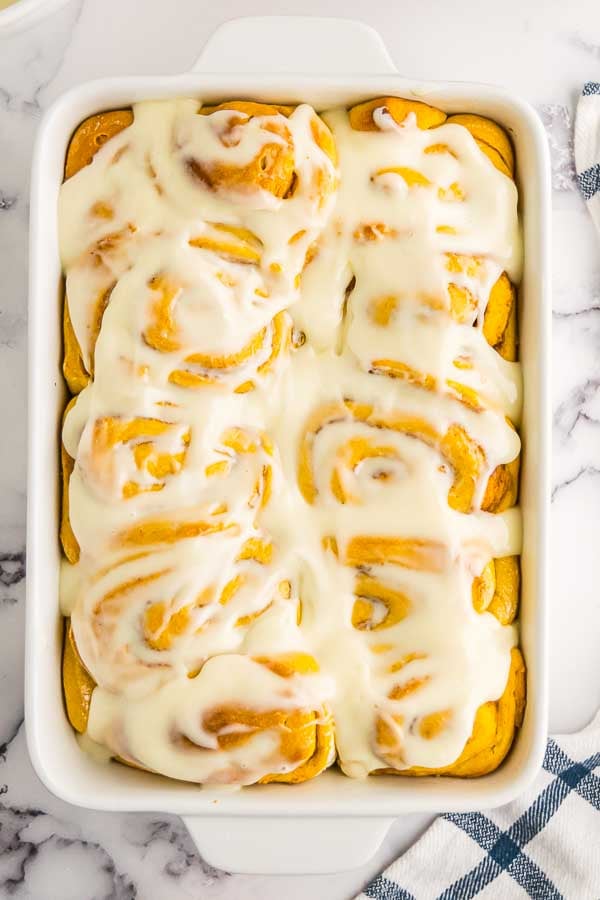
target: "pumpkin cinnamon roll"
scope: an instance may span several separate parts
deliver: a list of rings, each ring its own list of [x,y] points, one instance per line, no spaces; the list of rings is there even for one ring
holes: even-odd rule
[[[367,369],[432,385],[436,385],[441,373],[424,369],[424,361],[402,336],[413,319],[430,326],[432,349],[445,317],[478,333],[469,335],[464,327],[447,332],[457,353],[447,361],[456,368],[445,373],[441,386],[461,373],[476,371],[479,357],[494,359],[483,344],[496,349],[505,360],[516,360],[516,297],[511,278],[518,278],[519,262],[507,223],[488,216],[499,190],[516,210],[517,194],[513,180],[514,156],[508,135],[492,121],[472,115],[446,117],[444,113],[420,102],[382,97],[350,109],[347,120],[338,119],[343,142],[365,148],[370,203],[356,205],[359,212],[349,226],[350,264],[355,279],[350,300],[351,323],[347,341]],[[505,177],[489,177],[493,166]]]
[[[335,188],[336,180],[333,168],[337,161],[336,144],[328,128],[310,107],[305,105],[296,108],[243,101],[233,101],[200,108],[200,114],[207,116],[211,134],[216,140],[216,153],[214,157],[204,149],[210,147],[210,141],[202,140],[202,154],[190,154],[189,163],[192,174],[213,190],[219,192],[240,192],[245,195],[254,191],[265,191],[279,199],[287,199],[297,194],[303,194],[322,205]],[[295,149],[301,135],[310,153],[304,159]],[[241,154],[250,158],[241,162]]]
[[[249,538],[238,535],[239,529],[225,519],[207,518],[199,521],[143,522],[137,529],[121,536],[120,544],[102,569],[82,568],[80,578],[69,594],[71,633],[87,672],[108,691],[147,692],[179,675],[193,677],[212,654],[239,651],[267,621],[295,634],[300,615],[298,585],[277,557],[276,547],[259,533]]]
[[[265,432],[251,428],[229,427],[216,436],[211,446],[197,434],[192,440],[192,426],[174,416],[169,420],[163,412],[152,417],[103,416],[89,419],[82,425],[81,418],[88,410],[79,410],[87,397],[73,398],[66,412],[63,443],[61,447],[63,483],[61,538],[65,557],[74,564],[80,561],[80,544],[93,546],[95,554],[103,548],[108,552],[122,548],[148,547],[182,538],[217,533],[240,534],[257,527],[261,513],[270,501],[278,471],[271,440]],[[191,457],[204,458],[204,465],[194,465]]]
[[[244,785],[273,782],[298,783],[318,776],[335,758],[331,713],[323,697],[327,695],[327,686],[311,656],[293,652],[269,656],[252,657],[226,653],[212,657],[193,676],[173,678],[148,696],[127,696],[96,686],[91,694],[89,689],[94,685],[80,659],[71,632],[67,627],[63,669],[67,707],[73,726],[108,748],[119,761],[178,779],[206,784]]]
[[[260,357],[255,368],[272,362],[286,340],[281,311],[296,299],[300,277],[330,209],[338,182],[336,148],[330,130],[309,106],[280,107],[236,101],[211,108],[190,100],[173,103],[140,104],[132,111],[120,110],[91,117],[76,130],[67,153],[66,180],[61,196],[61,245],[67,297],[64,308],[65,377],[72,393],[78,393],[93,374],[95,348],[104,315],[116,287],[137,293],[139,306],[152,306],[143,336],[154,349],[168,354],[187,344],[172,377],[187,386],[205,383],[214,370],[237,368],[255,354]],[[221,336],[234,320],[239,324],[238,341],[228,332],[228,353],[198,343],[198,334]],[[83,180],[98,183],[92,203],[81,186]],[[185,235],[178,236],[178,225],[185,221]],[[179,259],[178,272],[169,271]]]
[[[406,485],[407,476],[423,467],[423,462],[415,454],[415,446],[435,464],[433,477],[446,485],[446,502],[451,509],[466,515],[479,507],[487,512],[500,510],[503,504],[509,505],[516,487],[516,479],[497,474],[513,470],[513,461],[494,466],[494,458],[511,457],[520,449],[518,437],[509,423],[490,414],[483,416],[446,399],[447,416],[456,418],[443,433],[437,426],[438,397],[422,398],[417,395],[406,409],[383,410],[376,405],[348,399],[319,407],[309,417],[303,433],[299,450],[298,478],[300,489],[306,501],[312,504],[320,493],[343,505],[360,504],[363,498],[372,503],[385,496],[385,491]],[[496,445],[486,453],[485,442],[491,430],[495,431]]]
[[[344,774],[482,775],[501,765],[519,727],[525,705],[525,664],[518,646],[520,523],[518,500],[521,393],[516,310],[520,249],[514,155],[509,136],[496,123],[475,115],[449,115],[425,102],[384,96],[320,114],[306,104],[291,106],[235,99],[208,105],[195,98],[147,102],[90,117],[76,130],[68,150],[59,205],[60,249],[64,275],[64,374],[71,397],[65,411],[61,445],[63,489],[61,602],[65,620],[63,683],[67,716],[74,729],[104,747],[115,761],[192,783],[239,785],[307,781],[337,761]]]

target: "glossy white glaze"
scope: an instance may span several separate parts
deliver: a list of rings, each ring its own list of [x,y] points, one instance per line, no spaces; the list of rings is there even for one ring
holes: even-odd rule
[[[520,417],[520,365],[504,363],[481,335],[488,296],[503,270],[518,280],[521,264],[516,185],[495,168],[463,125],[442,124],[430,131],[419,129],[414,112],[397,125],[384,105],[374,112],[375,133],[354,130],[344,109],[325,113],[341,168],[322,149],[331,138],[308,105],[249,118],[231,109],[201,116],[197,100],[135,104],[133,123],[103,145],[92,161],[62,185],[59,206],[60,245],[70,316],[91,380],[66,417],[62,440],[75,465],[68,485],[70,522],[81,553],[74,572],[65,563],[62,596],[82,659],[96,682],[87,731],[117,755],[157,772],[192,781],[248,783],[298,765],[277,752],[276,728],[226,752],[202,724],[212,711],[228,704],[252,710],[332,709],[341,767],[356,778],[382,767],[446,766],[458,757],[471,733],[477,708],[504,691],[515,629],[473,609],[470,584],[492,558],[521,552],[519,510],[493,516],[479,511],[487,479],[497,466],[515,459],[521,444],[506,416]],[[435,559],[349,568],[349,547],[362,536],[393,537],[435,548]],[[459,429],[482,456],[465,509],[452,510],[448,495],[461,472],[443,448],[451,429]],[[259,187],[262,168],[242,179],[226,175],[287,153],[296,178],[290,196]],[[251,659],[295,651],[311,654],[322,672],[283,680]],[[181,539],[138,540],[136,529],[160,523],[191,528]],[[352,618],[355,600],[372,608],[372,623],[358,627]],[[471,306],[453,314],[450,289],[465,291]],[[382,590],[408,605],[400,617],[376,595]],[[243,559],[256,540],[269,545],[269,559]],[[386,359],[413,372],[409,379],[385,375]],[[377,742],[378,722],[394,734],[394,747]],[[391,307],[382,323],[372,309],[381,298]],[[445,724],[433,735],[424,724],[432,714]],[[348,402],[374,411],[361,420]],[[323,545],[333,537],[338,556]]]

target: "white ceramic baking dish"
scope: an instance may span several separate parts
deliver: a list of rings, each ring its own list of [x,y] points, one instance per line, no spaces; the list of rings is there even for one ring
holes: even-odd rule
[[[478,84],[416,83],[398,75],[378,34],[362,24],[344,19],[274,18],[237,19],[217,29],[192,72],[179,76],[112,79],[87,83],[68,92],[47,111],[39,130],[32,172],[29,323],[29,452],[26,707],[29,752],[39,777],[52,792],[71,803],[102,810],[125,811],[150,810],[181,814],[206,861],[237,872],[306,873],[337,871],[362,864],[376,851],[394,818],[406,812],[464,811],[504,804],[523,791],[540,767],[545,744],[547,707],[546,644],[546,579],[549,478],[548,356],[550,312],[549,244],[550,240],[549,165],[544,131],[536,114],[527,104],[499,89]],[[516,147],[525,249],[520,328],[524,383],[522,506],[524,527],[521,639],[528,667],[528,701],[524,724],[508,759],[496,772],[478,779],[376,777],[357,782],[331,770],[307,784],[261,786],[223,794],[144,773],[116,764],[99,764],[80,750],[63,710],[60,674],[61,630],[58,596],[59,425],[66,395],[61,370],[60,268],[57,241],[57,199],[68,141],[75,127],[90,114],[145,99],[193,95],[209,102],[238,97],[289,103],[306,101],[321,109],[388,94],[420,98],[451,112],[473,112],[490,116],[509,129]]]

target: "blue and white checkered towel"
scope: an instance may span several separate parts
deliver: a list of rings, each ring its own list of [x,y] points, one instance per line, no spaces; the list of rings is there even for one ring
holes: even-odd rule
[[[415,845],[365,888],[357,900],[467,900],[474,898],[505,900],[529,897],[538,900],[598,900],[600,896],[600,771],[600,722],[599,714],[582,732],[551,738],[548,743],[543,768],[533,785],[522,797],[508,805],[491,811],[442,815]]]
[[[557,736],[549,740],[542,771],[529,791],[513,803],[492,811],[444,815],[438,819],[414,846],[365,888],[357,900],[467,900],[474,898],[505,900],[528,897],[538,900],[600,900],[600,773],[600,711],[590,725],[577,734]],[[600,83],[588,82],[584,87],[578,104],[575,131],[575,159],[579,187],[600,233]]]
[[[584,85],[577,109],[574,140],[575,148],[575,162],[579,187],[583,197],[586,201],[591,214],[596,226],[600,232],[600,82],[589,82]]]

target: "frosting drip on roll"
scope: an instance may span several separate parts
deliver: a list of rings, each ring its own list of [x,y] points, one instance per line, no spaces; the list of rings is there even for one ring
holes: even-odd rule
[[[497,615],[507,561],[520,553],[520,519],[516,501],[521,386],[516,353],[499,351],[509,327],[496,300],[519,280],[520,258],[516,186],[466,126],[407,112],[399,121],[393,105],[317,114],[309,106],[276,107],[240,102],[202,109],[196,100],[137,103],[131,120],[61,187],[59,221],[67,300],[66,375],[76,399],[65,414],[63,467],[68,479],[62,535],[66,553],[61,589],[63,612],[71,617],[74,652],[94,684],[86,733],[125,762],[187,781],[240,784],[311,777],[337,757],[346,774],[359,777],[374,771],[448,767],[461,756],[482,705],[500,699],[510,678],[516,596]]]

